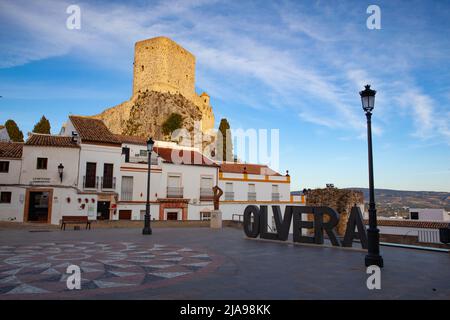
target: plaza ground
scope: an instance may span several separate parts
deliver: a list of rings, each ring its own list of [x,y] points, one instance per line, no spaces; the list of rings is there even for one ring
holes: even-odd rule
[[[288,244],[247,239],[241,229],[228,227],[218,230],[203,227],[171,228],[154,228],[152,236],[142,236],[140,228],[101,228],[90,230],[74,230],[60,231],[55,228],[0,228],[0,299],[213,299],[450,299],[450,254],[446,253],[387,247],[381,247],[386,267],[382,269],[381,290],[368,290],[366,284],[367,276],[364,261],[365,252],[361,250]],[[82,265],[82,289],[69,291],[65,286],[65,267],[70,264]]]

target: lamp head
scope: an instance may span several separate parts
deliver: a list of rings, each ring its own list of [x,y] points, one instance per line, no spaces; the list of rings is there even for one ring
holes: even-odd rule
[[[363,110],[367,113],[371,113],[374,108],[374,106],[376,91],[371,89],[370,85],[366,85],[364,90],[359,92],[359,93],[361,97],[362,106]]]
[[[154,145],[154,140],[150,137],[148,141],[147,142],[147,150],[150,154],[151,153]]]

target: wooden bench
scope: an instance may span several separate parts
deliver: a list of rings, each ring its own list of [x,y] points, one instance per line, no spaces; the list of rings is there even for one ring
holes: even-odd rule
[[[91,221],[89,221],[87,216],[63,216],[61,220],[61,230],[65,230],[66,224],[86,224],[86,229],[91,229]]]

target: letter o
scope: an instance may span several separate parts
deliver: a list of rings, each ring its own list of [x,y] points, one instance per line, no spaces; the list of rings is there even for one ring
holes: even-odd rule
[[[244,231],[247,236],[251,238],[255,238],[258,237],[260,230],[259,231],[260,219],[260,211],[258,207],[254,205],[251,205],[247,206],[244,212]],[[253,223],[252,220],[252,214],[253,216]]]

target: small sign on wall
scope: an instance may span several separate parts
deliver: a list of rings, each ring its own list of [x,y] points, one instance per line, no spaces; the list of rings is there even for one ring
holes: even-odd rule
[[[94,218],[96,215],[96,207],[93,205],[88,205],[88,217],[90,218]]]

